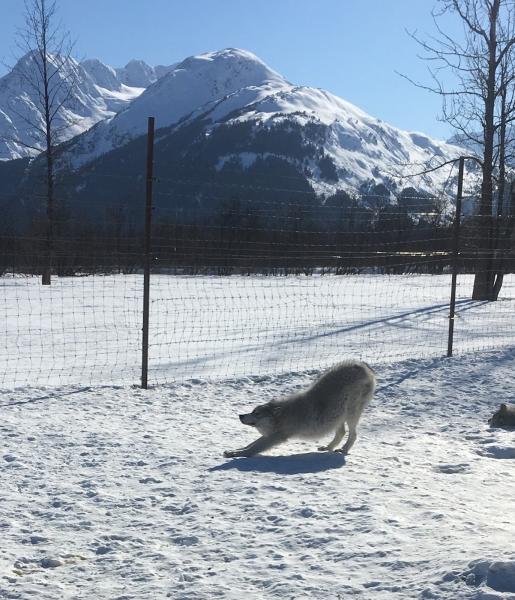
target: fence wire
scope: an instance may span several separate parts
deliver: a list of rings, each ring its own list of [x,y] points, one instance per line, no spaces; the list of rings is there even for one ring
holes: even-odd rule
[[[284,192],[284,188],[251,189],[256,196],[222,194],[217,187],[209,195],[211,209],[190,195],[157,184],[153,217],[149,366],[149,384],[191,379],[247,377],[324,368],[344,358],[359,357],[371,363],[446,355],[452,258],[452,213],[441,203],[442,196],[399,196],[393,204],[371,194],[335,197],[322,203],[306,193],[277,198],[259,197],[260,193]],[[0,227],[0,387],[82,384],[138,384],[140,375],[143,280],[143,206],[125,204],[104,206],[92,199],[89,213],[57,212],[52,243],[52,285],[43,287],[40,276],[47,246],[44,224],[36,219],[22,227]],[[511,250],[511,222],[495,220],[504,241],[488,251],[505,277],[497,302],[471,301],[474,272],[483,254],[485,229],[473,218],[464,221],[460,245],[454,352],[472,352],[515,344],[515,329],[512,318],[515,307],[515,259]]]

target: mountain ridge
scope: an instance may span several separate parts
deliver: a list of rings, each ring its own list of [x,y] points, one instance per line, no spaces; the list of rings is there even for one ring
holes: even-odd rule
[[[57,104],[64,102],[57,115],[56,128],[61,131],[58,137],[58,142],[63,142],[84,132],[98,122],[115,115],[142,93],[144,89],[156,81],[173,67],[158,66],[154,68],[141,61],[130,61],[124,68],[116,69],[96,59],[88,59],[80,63],[71,57],[64,62],[57,65],[56,57],[50,56],[50,75],[59,77],[58,86],[68,77],[72,77],[76,83],[69,98],[65,98],[64,85],[59,96],[55,100]],[[43,125],[41,116],[38,109],[37,90],[33,89],[30,82],[34,80],[34,71],[37,67],[37,60],[32,53],[28,53],[17,61],[12,70],[0,78],[0,161],[26,157],[33,157],[43,150],[45,144],[30,130]],[[141,86],[129,85],[137,81]],[[56,67],[62,68],[62,75]]]
[[[220,125],[239,127],[243,122],[252,123],[255,129],[274,129],[281,120],[288,119],[290,126],[298,130],[300,136],[309,137],[315,130],[323,128],[324,136],[308,143],[318,145],[321,155],[315,161],[306,159],[300,167],[312,174],[307,178],[318,193],[331,194],[340,189],[357,190],[365,182],[385,183],[403,179],[435,159],[445,161],[460,156],[460,146],[433,139],[423,133],[403,131],[369,115],[357,106],[322,89],[292,84],[249,51],[231,48],[190,57],[176,65],[158,81],[149,87],[122,112],[97,124],[94,128],[74,140],[70,146],[67,167],[76,170],[145,133],[147,116],[154,115],[158,132],[167,128],[180,127],[199,118],[206,120],[204,136],[209,138]],[[410,178],[410,184],[425,191],[442,188],[449,176],[449,169]],[[236,147],[217,157],[218,168],[228,161],[239,161],[238,155],[243,152],[242,168],[251,160],[252,148]],[[323,177],[317,162],[323,159],[334,177]]]
[[[181,215],[185,222],[217,218],[229,203],[240,201],[254,208],[264,202],[287,206],[299,197],[308,212],[325,202],[347,205],[356,201],[367,210],[399,203],[427,213],[450,211],[449,199],[455,193],[456,173],[451,164],[440,170],[414,175],[430,163],[452,161],[462,153],[462,148],[429,137],[419,132],[403,131],[373,117],[349,102],[322,89],[294,85],[249,51],[230,48],[190,57],[175,65],[117,113],[106,118],[56,148],[56,184],[61,205],[81,211],[85,219],[99,219],[117,206],[124,205],[125,219],[137,221],[144,190],[147,118],[152,115],[156,118],[155,149],[156,193],[163,209]],[[13,165],[14,176],[6,165],[3,177],[9,183],[11,206],[15,208],[17,198],[27,198],[26,206],[42,206],[33,195],[38,186],[42,198],[41,175],[44,171],[44,160],[37,158],[28,163]],[[115,69],[91,60],[87,65],[97,81],[123,86]],[[16,179],[22,169],[24,175],[16,185]]]

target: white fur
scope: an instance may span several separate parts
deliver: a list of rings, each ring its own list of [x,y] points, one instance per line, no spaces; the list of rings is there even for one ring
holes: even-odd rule
[[[291,438],[310,439],[317,439],[329,434],[335,435],[330,443],[318,450],[335,450],[345,436],[347,424],[349,433],[346,443],[336,451],[348,453],[357,438],[357,424],[364,409],[371,400],[376,386],[376,378],[371,368],[363,362],[355,361],[345,361],[335,366],[325,373],[309,388],[278,401],[273,401],[257,407],[252,413],[239,416],[244,424],[255,426],[261,435],[258,440],[241,449],[224,453],[225,457],[251,456],[265,451]]]

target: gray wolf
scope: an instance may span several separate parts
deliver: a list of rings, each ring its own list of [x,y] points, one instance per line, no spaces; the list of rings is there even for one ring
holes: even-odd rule
[[[508,428],[515,428],[515,404],[510,404],[508,405],[503,403],[500,406],[499,410],[494,413],[492,417],[488,421],[491,427]]]
[[[357,424],[364,409],[372,399],[376,384],[376,380],[373,370],[364,362],[350,360],[338,364],[326,372],[308,389],[295,393],[283,399],[271,401],[255,408],[251,413],[239,415],[240,420],[243,424],[255,427],[262,436],[246,447],[237,450],[224,452],[225,457],[247,457],[264,452],[292,438],[309,439],[318,439],[329,434],[335,435],[327,446],[319,447],[320,451],[335,451],[347,454],[355,442],[357,435]],[[347,424],[350,434],[342,448],[337,448],[344,438]]]

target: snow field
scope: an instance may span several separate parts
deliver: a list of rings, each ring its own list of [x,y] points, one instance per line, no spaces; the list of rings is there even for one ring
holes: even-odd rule
[[[8,599],[115,599],[170,598],[186,600],[257,598],[320,599],[412,599],[416,598],[514,600],[515,522],[512,515],[515,492],[515,440],[513,432],[489,429],[485,422],[502,401],[511,401],[515,377],[515,351],[505,351],[377,365],[379,387],[374,400],[363,416],[356,444],[350,456],[315,452],[316,443],[289,442],[265,457],[223,460],[222,451],[251,441],[256,433],[238,423],[237,413],[310,383],[315,372],[242,378],[217,382],[185,382],[143,390],[133,387],[46,387],[21,389],[0,394],[3,486],[0,492],[0,597]]]
[[[450,275],[369,275],[340,276],[291,276],[287,277],[239,276],[224,277],[152,275],[151,280],[150,350],[149,379],[150,383],[163,383],[193,378],[222,379],[253,375],[281,374],[327,367],[344,358],[359,357],[374,364],[417,357],[442,357],[447,351]],[[29,385],[137,384],[140,379],[142,311],[142,275],[116,275],[66,278],[55,278],[51,286],[41,286],[38,277],[0,277],[0,389]],[[464,275],[458,278],[455,354],[514,345],[515,276],[507,275],[498,303],[471,302],[472,276]]]

